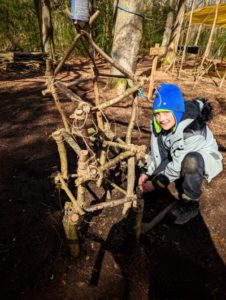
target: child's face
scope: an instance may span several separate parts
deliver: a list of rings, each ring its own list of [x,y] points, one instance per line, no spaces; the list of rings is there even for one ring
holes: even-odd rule
[[[167,131],[171,129],[175,126],[176,122],[173,113],[170,111],[164,111],[162,112],[156,112],[155,115],[156,120],[160,125],[163,129],[163,130]]]

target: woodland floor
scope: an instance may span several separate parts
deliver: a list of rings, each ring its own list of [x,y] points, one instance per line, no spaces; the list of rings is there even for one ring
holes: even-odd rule
[[[50,96],[42,96],[41,92],[45,87],[45,78],[42,71],[30,68],[0,72],[0,99],[1,103],[0,124],[0,199],[0,298],[25,300],[36,299],[46,300],[99,299],[226,299],[226,177],[225,170],[209,184],[203,184],[200,215],[184,226],[176,225],[166,218],[142,239],[139,246],[135,246],[129,239],[133,215],[123,220],[121,213],[121,207],[106,209],[85,218],[81,231],[81,254],[77,259],[70,257],[62,226],[62,205],[57,199],[50,175],[58,168],[59,163],[57,150],[50,133],[62,126],[58,113]],[[215,135],[224,159],[226,155],[226,82],[220,90],[216,85],[220,79],[205,77],[194,87],[193,77],[186,72],[179,81],[176,75],[158,70],[156,83],[166,82],[177,83],[181,86],[186,99],[204,97],[210,100],[214,108],[214,120],[209,124]],[[149,145],[150,104],[144,99],[140,99],[139,117],[134,133],[133,143]],[[168,190],[163,193],[153,193],[145,198],[144,222],[152,218],[172,200],[172,196]],[[118,135],[124,137],[130,113],[129,107],[122,103],[106,111],[107,116],[112,123]],[[68,66],[59,77],[63,80],[90,72],[90,63],[86,60],[77,60]],[[87,101],[93,101],[92,82],[80,85],[76,92]],[[151,64],[150,60],[146,58],[139,62],[138,73],[146,72]],[[105,88],[105,80],[100,80],[101,96],[112,96]],[[69,114],[73,108],[72,103],[63,98],[63,106]],[[93,196],[101,197],[102,190],[94,190]],[[73,162],[76,158],[70,153]],[[147,93],[147,85],[143,92]]]

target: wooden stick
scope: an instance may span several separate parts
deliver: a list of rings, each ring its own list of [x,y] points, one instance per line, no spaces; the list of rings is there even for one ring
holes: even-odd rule
[[[73,136],[69,133],[63,129],[61,129],[62,134],[64,139],[76,153],[79,156],[81,149],[80,147],[76,142]]]
[[[126,70],[126,69],[116,62],[101,49],[93,40],[89,34],[89,33],[83,30],[81,30],[81,33],[86,37],[89,42],[98,53],[104,58],[113,66],[130,79],[134,81],[136,81],[136,77],[133,73]]]
[[[195,0],[192,0],[192,6],[190,14],[189,19],[188,29],[187,29],[185,41],[183,50],[180,66],[179,73],[179,77],[180,79],[181,72],[183,68],[183,63],[185,59],[186,51],[188,42],[188,38],[190,33],[190,30],[192,22],[193,10],[194,10]]]
[[[101,110],[111,106],[121,101],[138,90],[139,88],[143,86],[143,84],[145,83],[141,82],[130,88],[129,88],[121,95],[113,99],[107,101],[93,108],[91,109],[93,110],[101,109],[99,110]],[[128,102],[128,99],[127,100]]]
[[[219,88],[221,88],[226,77],[226,69],[223,76],[221,79],[219,86]]]
[[[178,202],[178,200],[175,201],[171,203],[165,208],[155,217],[152,219],[150,223],[144,223],[142,224],[141,233],[144,234],[145,234],[161,221],[165,216]]]
[[[94,68],[92,68],[93,82],[94,88],[95,104],[97,106],[101,104],[100,99],[98,86],[97,79]],[[102,132],[104,129],[102,114],[99,110],[98,112],[97,110],[96,115],[98,127]]]
[[[115,200],[108,202],[106,202],[90,206],[91,207],[85,207],[84,210],[88,212],[93,212],[97,210],[99,210],[105,208],[110,208],[126,203],[131,202],[131,204],[134,199],[131,197],[132,198],[126,197],[124,198]]]
[[[216,0],[215,13],[215,14],[211,30],[207,45],[206,46],[205,51],[203,55],[201,63],[199,67],[200,72],[202,72],[202,68],[206,58],[207,58],[210,52],[212,41],[213,37],[216,24],[218,13],[219,3],[220,5],[220,0]]]
[[[127,197],[130,197],[134,195],[135,175],[135,157],[130,157],[128,160],[128,164],[127,183]],[[127,144],[131,144],[132,134],[133,129],[135,124],[137,108],[137,98],[135,98],[132,105],[131,117],[130,120],[127,130],[126,138],[126,142]],[[133,203],[126,203],[123,208],[123,215],[126,215],[132,204]]]
[[[89,25],[92,25],[97,18],[99,16],[100,12],[98,9],[90,18],[89,21]]]
[[[114,166],[122,160],[126,158],[134,155],[135,154],[131,151],[125,151],[106,163],[107,164],[105,164],[98,169],[102,172]]]
[[[67,240],[68,243],[70,248],[70,252],[73,257],[77,257],[78,256],[80,251],[79,240],[77,230],[77,226],[76,226],[79,220],[79,216],[77,214],[73,214],[72,216],[71,212],[73,209],[71,202],[66,202],[64,207],[64,211],[63,224],[64,229]]]
[[[54,72],[54,73],[55,78],[57,74],[61,71],[62,67],[66,61],[68,59],[75,48],[77,44],[77,43],[79,40],[83,35],[82,31],[81,33],[77,34],[77,35],[72,43],[71,47],[69,48],[64,57],[60,62]]]
[[[106,163],[107,153],[107,147],[103,145],[102,148],[99,161],[100,165],[102,166]],[[102,184],[104,176],[104,172],[100,172],[99,179],[97,181],[97,187],[100,187]]]
[[[60,130],[56,130],[52,135],[54,139],[56,142],[60,159],[61,171],[61,172],[63,179],[68,179],[68,165],[66,151],[64,143],[62,134]]]
[[[77,171],[78,177],[83,176],[83,175],[85,171],[86,173],[88,164],[87,165],[88,158],[88,154],[89,154],[87,150],[81,150],[80,153],[78,163],[78,169]],[[77,198],[79,206],[83,208],[85,203],[85,191],[84,184],[82,183],[77,185]]]
[[[86,102],[82,100],[79,96],[74,93],[69,89],[62,83],[58,81],[59,82],[55,82],[55,85],[60,91],[61,92],[71,100],[71,101],[76,102],[81,102],[87,104]]]
[[[127,191],[120,187],[116,184],[110,180],[108,179],[105,180],[113,187],[120,192],[125,195],[127,195]]]
[[[50,90],[54,99],[55,104],[60,114],[66,131],[69,132],[70,132],[69,125],[68,126],[68,121],[61,107],[61,106],[58,94],[57,93],[56,89],[53,85],[52,83],[50,86]]]
[[[61,174],[58,174],[57,176],[57,180],[58,178],[61,184],[61,187],[65,192],[70,200],[73,204],[73,208],[74,207],[76,212],[80,215],[83,215],[84,213],[84,212],[80,206],[79,206],[77,201],[68,187],[66,183],[62,177]]]

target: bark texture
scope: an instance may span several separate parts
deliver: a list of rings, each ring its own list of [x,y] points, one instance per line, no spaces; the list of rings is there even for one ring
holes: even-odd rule
[[[138,54],[143,31],[143,20],[142,16],[136,14],[144,14],[144,1],[142,0],[133,1],[125,0],[119,0],[118,5],[117,11],[116,20],[114,31],[114,36],[112,50],[112,58],[120,64],[127,70],[131,72],[135,72],[137,63],[137,58]],[[112,86],[116,86],[119,91],[123,91],[126,87],[128,81],[122,78],[123,79],[113,79],[111,82]],[[121,73],[112,67],[111,74],[119,75]]]
[[[179,3],[177,11],[176,19],[174,24],[170,41],[168,48],[168,49],[165,60],[165,64],[167,64],[172,65],[174,62],[176,57],[178,44],[179,42],[180,34],[183,20],[185,9],[185,0],[180,0]]]
[[[163,36],[161,47],[163,47],[166,54],[170,42],[170,38],[171,38],[174,21],[175,15],[175,0],[170,0],[169,3],[169,12],[168,12],[166,21],[165,30]]]
[[[40,31],[41,40],[41,44],[43,52],[47,53],[50,59],[55,60],[54,46],[53,39],[53,29],[51,15],[51,10],[50,1],[48,0],[34,0],[34,2],[38,19]]]

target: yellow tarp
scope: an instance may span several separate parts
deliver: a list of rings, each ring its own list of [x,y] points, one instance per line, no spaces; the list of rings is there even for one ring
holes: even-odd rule
[[[215,5],[211,6],[207,6],[203,8],[194,10],[193,12],[192,19],[192,24],[203,24],[212,26],[214,19],[215,15],[216,7]],[[218,8],[218,18],[217,16],[216,26],[226,28],[226,4],[220,4]],[[189,19],[190,13],[188,13],[185,15],[186,19]]]

